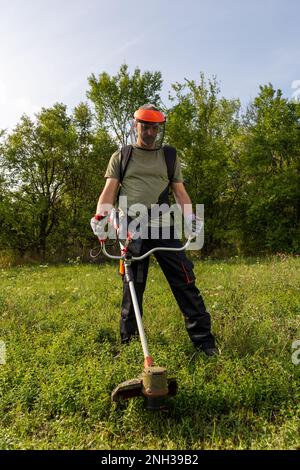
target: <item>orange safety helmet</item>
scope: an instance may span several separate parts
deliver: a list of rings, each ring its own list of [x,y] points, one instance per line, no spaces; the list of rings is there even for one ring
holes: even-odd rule
[[[163,113],[158,110],[150,109],[145,109],[141,108],[134,112],[134,119],[138,121],[147,122],[159,123],[163,123],[167,120],[166,119]]]

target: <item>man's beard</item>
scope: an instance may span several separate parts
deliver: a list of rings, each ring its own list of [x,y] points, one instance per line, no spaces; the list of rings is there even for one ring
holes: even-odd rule
[[[143,136],[142,137],[142,142],[148,147],[152,147],[155,141],[156,137],[157,136],[145,135]]]

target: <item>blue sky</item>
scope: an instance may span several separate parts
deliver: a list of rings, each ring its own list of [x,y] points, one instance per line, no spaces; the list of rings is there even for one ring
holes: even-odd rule
[[[174,0],[51,0],[0,0],[0,128],[10,128],[16,124],[23,113],[32,115],[43,107],[51,106],[58,101],[67,104],[70,112],[81,101],[86,101],[87,77],[93,73],[97,75],[104,71],[114,75],[125,61],[131,73],[138,65],[143,70],[161,70],[164,80],[163,97],[166,102],[171,83],[183,82],[184,78],[198,80],[201,70],[208,77],[216,75],[221,87],[221,94],[228,98],[239,97],[245,106],[258,93],[259,85],[271,82],[277,88],[281,88],[287,98],[295,92],[292,88],[293,81],[300,80],[300,39],[299,30],[300,2],[296,0]]]

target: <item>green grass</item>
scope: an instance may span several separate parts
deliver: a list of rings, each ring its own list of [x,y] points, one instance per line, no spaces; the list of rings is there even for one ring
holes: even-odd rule
[[[157,364],[167,366],[171,375],[176,374],[179,386],[178,396],[169,400],[170,413],[152,413],[145,410],[141,398],[134,399],[118,407],[110,401],[110,393],[117,384],[140,374],[143,366],[141,347],[137,340],[122,349],[120,358],[115,361],[114,356],[120,348],[118,334],[121,286],[116,264],[46,267],[23,267],[0,270],[0,340],[5,341],[7,353],[6,365],[0,365],[0,449],[299,449],[300,387],[300,365],[293,364],[291,357],[291,343],[300,337],[300,258],[279,258],[260,260],[233,260],[227,263],[210,261],[195,263],[197,282],[213,320],[213,327],[222,355],[211,360],[200,357],[192,362],[193,349],[184,327],[182,316],[158,266],[152,262],[145,298],[144,319],[150,350]]]

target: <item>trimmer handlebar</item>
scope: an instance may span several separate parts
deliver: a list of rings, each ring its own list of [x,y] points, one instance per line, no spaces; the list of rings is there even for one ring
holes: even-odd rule
[[[190,235],[186,242],[182,247],[178,248],[157,247],[150,250],[144,254],[138,257],[134,256],[131,257],[131,260],[141,260],[151,255],[153,252],[158,251],[170,251],[177,252],[182,251],[187,249],[191,242],[195,237],[196,236]],[[126,252],[123,254],[118,256],[109,254],[106,250],[105,245],[105,243],[101,243],[103,253],[108,257],[111,259],[115,259],[120,260],[125,258]]]

